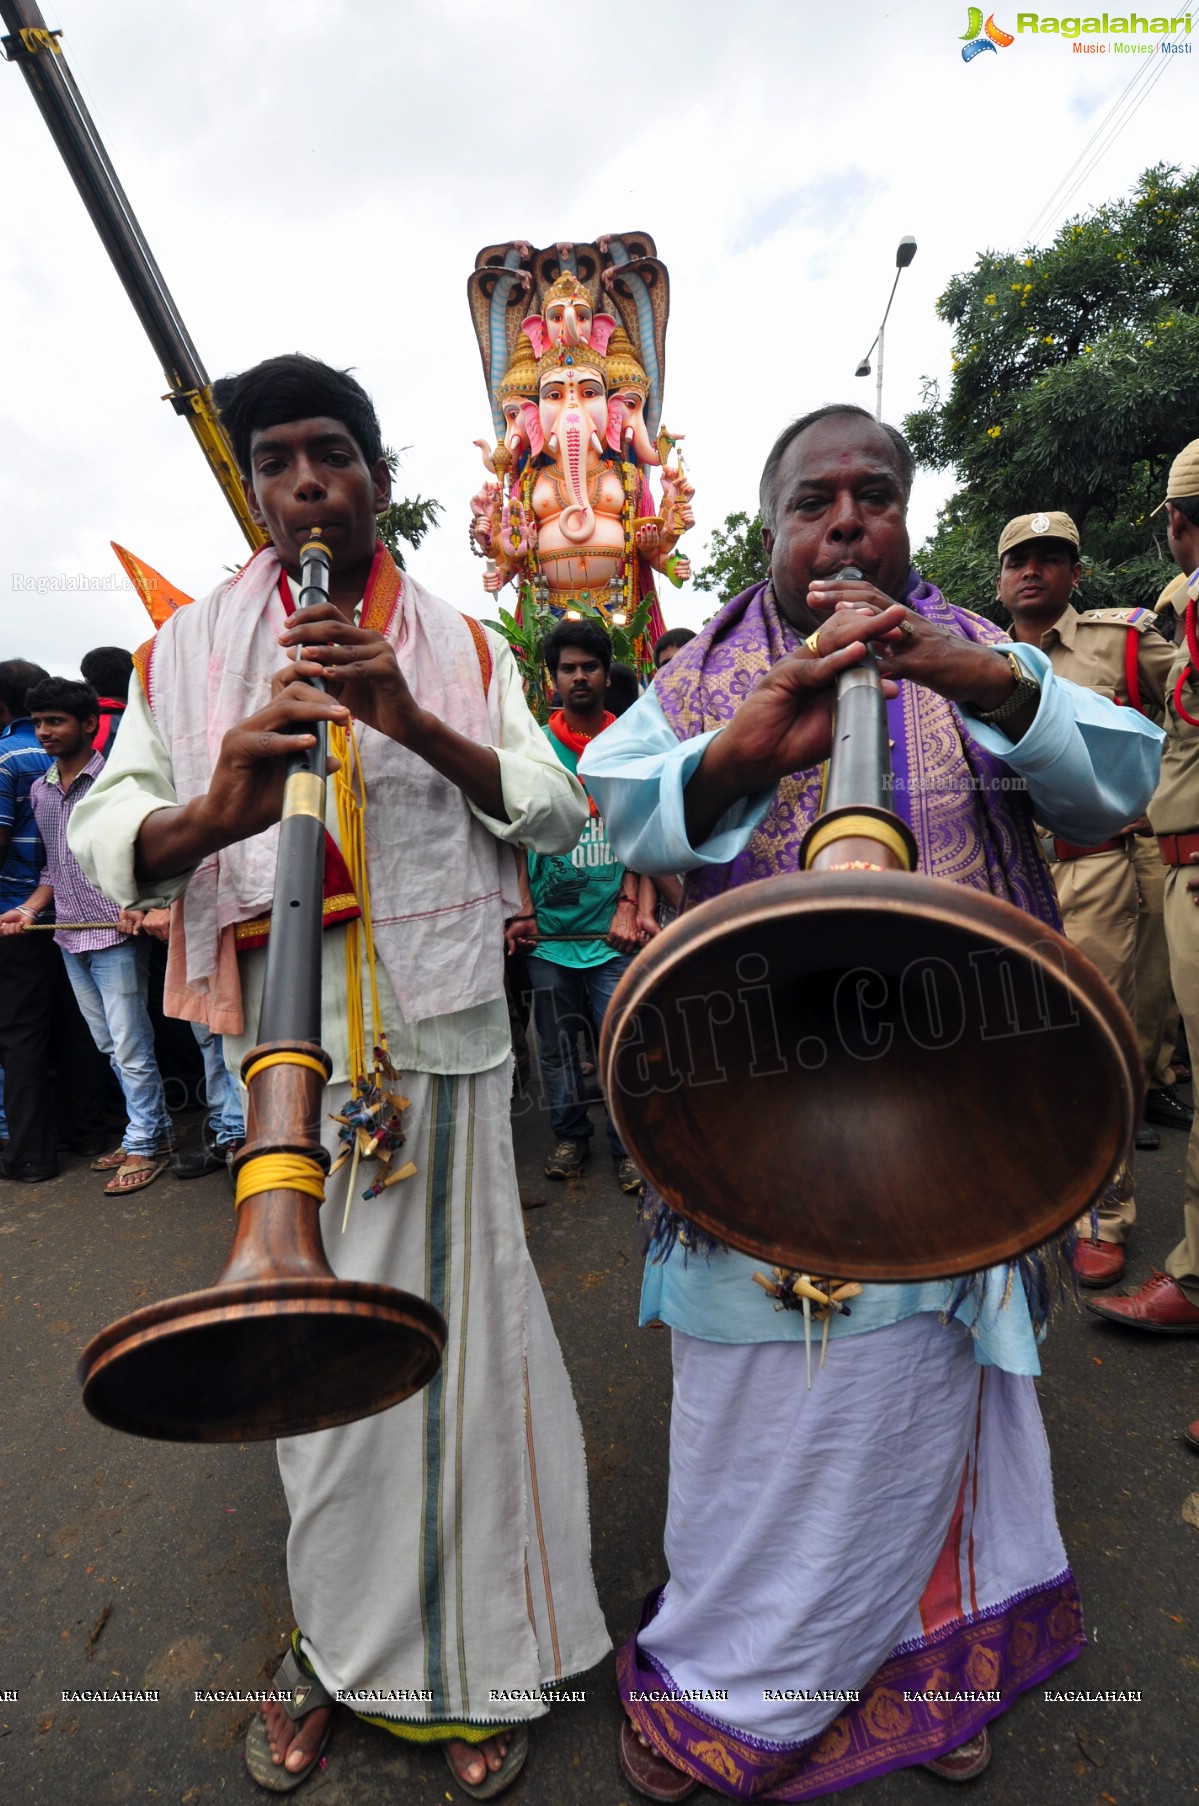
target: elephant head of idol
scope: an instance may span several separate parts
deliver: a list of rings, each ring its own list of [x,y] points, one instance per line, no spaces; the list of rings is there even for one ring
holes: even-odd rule
[[[587,485],[601,460],[608,415],[604,360],[585,345],[573,350],[561,345],[550,348],[540,363],[538,415],[546,449],[559,470],[566,501],[558,520],[562,534],[571,544],[588,545],[595,532],[595,516]]]
[[[617,325],[615,317],[605,313],[596,314],[591,297],[583,284],[574,276],[565,274],[558,277],[545,294],[542,314],[531,315],[522,322],[522,331],[528,338],[538,359],[553,346],[567,351],[590,348],[602,356]]]
[[[539,456],[545,445],[537,406],[538,384],[538,366],[527,338],[522,338],[514,352],[512,361],[499,387],[497,398],[503,418],[503,443],[511,456],[511,469],[518,470],[529,453]]]
[[[644,467],[660,465],[661,459],[653,440],[649,436],[645,410],[650,384],[644,369],[638,360],[623,327],[618,325],[611,339],[607,361],[608,407],[606,438],[608,446],[621,457]]]

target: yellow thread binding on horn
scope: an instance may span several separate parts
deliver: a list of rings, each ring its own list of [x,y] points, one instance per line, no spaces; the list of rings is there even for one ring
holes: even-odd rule
[[[297,1191],[324,1201],[324,1170],[314,1157],[292,1154],[269,1154],[255,1157],[244,1163],[237,1172],[235,1207],[239,1208],[245,1199],[267,1192],[281,1190]]]
[[[805,858],[806,870],[810,868],[816,856],[826,847],[846,838],[862,838],[872,840],[884,846],[894,853],[904,870],[911,870],[910,850],[899,831],[889,823],[871,815],[846,814],[818,824],[806,849]]]
[[[293,1051],[277,1051],[263,1056],[255,1061],[244,1074],[243,1083],[248,1087],[251,1080],[258,1074],[267,1068],[279,1065],[292,1065],[306,1067],[318,1073],[324,1083],[326,1079],[326,1066],[313,1056]]]

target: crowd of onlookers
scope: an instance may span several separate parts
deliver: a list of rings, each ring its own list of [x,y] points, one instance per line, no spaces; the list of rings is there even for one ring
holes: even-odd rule
[[[52,676],[25,659],[0,662],[0,1065],[3,1075],[3,1177],[34,1184],[56,1176],[62,1151],[88,1156],[110,1196],[143,1189],[171,1163],[180,1178],[214,1168],[216,1134],[241,1140],[238,1093],[209,1037],[202,1046],[212,1131],[200,1155],[176,1156],[167,1082],[176,1103],[193,1101],[201,1055],[161,1015],[163,944],[168,930],[168,912],[123,910],[89,883],[70,850],[66,834],[71,812],[99,774],[119,732],[133,667],[127,650],[103,646],[84,655],[82,681]]]

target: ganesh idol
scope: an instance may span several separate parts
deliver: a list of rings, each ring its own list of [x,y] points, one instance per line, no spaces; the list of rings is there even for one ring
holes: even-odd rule
[[[471,285],[471,301],[492,394],[496,444],[478,440],[489,475],[472,503],[472,543],[488,561],[484,585],[491,592],[514,583],[521,608],[559,616],[590,611],[619,626],[647,605],[640,652],[664,629],[654,590],[654,571],[679,584],[690,575],[690,564],[677,550],[679,538],[693,523],[690,487],[673,436],[658,430],[667,300],[666,275],[645,235],[535,253],[521,243],[481,253]],[[544,280],[540,310],[527,314],[520,303]],[[662,497],[656,505],[648,480],[651,469],[660,474]],[[610,295],[615,314],[596,307],[598,289]],[[498,382],[490,375],[501,353],[506,358]]]

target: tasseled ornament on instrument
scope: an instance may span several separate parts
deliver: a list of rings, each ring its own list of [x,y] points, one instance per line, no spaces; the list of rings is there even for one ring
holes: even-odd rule
[[[367,1201],[418,1171],[412,1161],[391,1168],[392,1159],[404,1145],[403,1115],[410,1101],[383,1083],[400,1077],[390,1058],[379,1006],[365,840],[366,789],[353,723],[346,729],[330,728],[330,747],[342,763],[334,779],[341,849],[362,914],[346,925],[346,988],[349,1048],[354,1090],[344,1113],[330,1117],[338,1124],[342,1150],[330,1169],[330,1176],[351,1160],[342,1227],[343,1234],[348,1225],[360,1160],[376,1160],[381,1170],[360,1196]],[[362,992],[362,956],[364,944],[371,997],[373,1050],[368,1072]]]
[[[851,1315],[850,1306],[844,1301],[860,1294],[863,1286],[855,1282],[827,1279],[815,1281],[808,1275],[773,1267],[771,1279],[756,1271],[751,1278],[776,1300],[775,1309],[801,1310],[803,1314],[807,1388],[812,1388],[811,1345],[811,1326],[813,1319],[822,1324],[820,1368],[825,1365],[830,1323],[834,1314]]]

